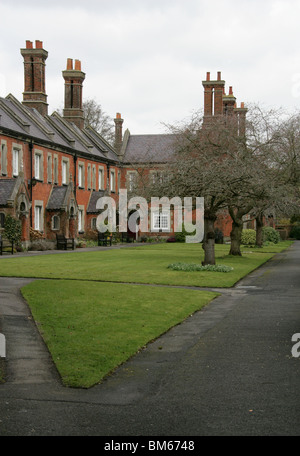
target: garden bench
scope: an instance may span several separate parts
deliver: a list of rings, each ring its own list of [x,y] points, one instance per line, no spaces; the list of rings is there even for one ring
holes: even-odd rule
[[[0,235],[0,253],[2,256],[4,252],[11,253],[13,256],[14,250],[14,243],[10,241],[9,240],[4,238],[4,240]]]
[[[57,244],[57,249],[59,250],[61,249],[66,250],[70,247],[73,251],[75,247],[75,242],[74,238],[67,238],[62,234],[56,234]]]
[[[112,236],[110,236],[104,233],[98,232],[98,246],[111,246],[112,244]]]
[[[134,242],[134,238],[130,236],[127,232],[122,232],[121,235],[121,242],[124,243],[124,242],[129,243]]]

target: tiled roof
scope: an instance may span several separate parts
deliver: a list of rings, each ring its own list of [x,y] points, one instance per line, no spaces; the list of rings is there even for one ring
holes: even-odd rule
[[[15,180],[17,179],[7,179],[3,178],[5,179],[0,179],[0,206],[6,206],[8,201],[10,199],[17,181]]]
[[[125,152],[123,160],[123,163],[146,163],[150,162],[155,163],[163,163],[167,162],[172,158],[175,148],[175,140],[176,136],[172,134],[154,134],[152,135],[130,135]]]
[[[9,94],[6,98],[0,98],[0,128],[8,129],[26,136],[32,137],[36,141],[40,140],[56,147],[59,146],[65,148],[78,154],[83,154],[91,159],[95,158],[102,162],[107,160],[119,162],[118,157],[113,148],[105,139],[91,128],[85,130],[81,130],[74,124],[67,121],[56,112],[49,116],[43,116],[36,110],[25,106],[16,99],[13,95]]]
[[[96,204],[99,198],[103,197],[105,193],[104,191],[93,191],[91,194],[91,195],[87,211],[87,213],[95,213],[100,211],[97,209],[96,208]]]
[[[62,208],[64,204],[65,199],[68,187],[66,186],[56,186],[58,187],[53,187],[47,206],[48,211],[49,210],[58,210]]]

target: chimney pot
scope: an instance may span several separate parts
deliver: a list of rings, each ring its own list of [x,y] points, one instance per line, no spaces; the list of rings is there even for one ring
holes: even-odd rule
[[[37,40],[35,41],[36,47],[36,49],[43,49],[43,42],[39,40]]]
[[[220,81],[221,79],[221,71],[218,71],[217,74],[217,80]]]
[[[244,102],[241,102],[241,108],[244,108]]]
[[[73,70],[73,59],[69,58],[67,60],[67,68],[65,69],[69,70]]]
[[[229,95],[233,95],[233,89],[231,85],[229,88]]]
[[[208,81],[210,81],[210,72],[207,72],[206,79]]]
[[[121,114],[119,113],[117,113],[116,116],[117,119],[121,119]]]
[[[33,43],[29,40],[27,40],[26,43],[26,49],[32,49],[33,47]]]
[[[81,71],[81,61],[79,60],[75,60],[75,70],[80,71]]]

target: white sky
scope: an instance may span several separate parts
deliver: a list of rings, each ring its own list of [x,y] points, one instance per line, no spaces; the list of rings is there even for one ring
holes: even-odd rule
[[[173,123],[189,117],[194,111],[203,108],[203,91],[202,82],[206,77],[206,72],[210,70],[212,79],[216,79],[217,71],[221,71],[226,84],[226,93],[231,85],[238,104],[256,102],[266,107],[281,107],[291,110],[300,108],[300,0],[205,0],[22,0],[1,0],[0,9],[0,97],[11,93],[21,101],[24,87],[23,76],[23,60],[19,48],[24,48],[26,40],[41,40],[49,54],[46,63],[46,87],[50,115],[56,108],[63,108],[64,92],[64,81],[61,73],[66,67],[67,58],[80,59],[85,76],[83,98],[95,98],[109,116],[113,118],[119,111],[124,119],[124,129],[128,128],[132,134],[162,133],[166,130],[162,123]]]

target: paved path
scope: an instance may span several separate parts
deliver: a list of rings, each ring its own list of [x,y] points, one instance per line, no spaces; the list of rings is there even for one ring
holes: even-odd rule
[[[292,335],[300,332],[300,242],[296,242],[290,249],[278,255],[239,283],[235,288],[226,291],[204,309],[171,330],[127,362],[103,383],[88,390],[62,388],[58,375],[18,289],[31,279],[0,278],[0,329],[6,336],[8,381],[0,387],[0,436],[58,435],[145,436],[274,435],[300,435],[300,359],[292,356]]]

